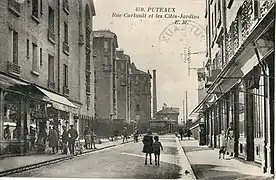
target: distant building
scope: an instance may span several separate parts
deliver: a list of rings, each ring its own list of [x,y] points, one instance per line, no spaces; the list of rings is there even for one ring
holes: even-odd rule
[[[151,80],[152,76],[151,76],[150,72],[146,72],[142,71],[137,68],[136,67],[134,63],[132,63],[130,69],[131,67],[130,80],[130,119],[133,121],[138,123],[138,127],[140,132],[146,132],[149,127],[149,121],[151,118]]]
[[[118,48],[118,43],[116,34],[108,30],[99,30],[94,32],[94,39],[93,43],[95,57],[94,60],[94,72],[95,80],[94,78],[95,90],[95,116],[94,129],[98,135],[104,135],[112,133],[112,129],[111,122],[112,124],[112,119],[116,119],[118,115],[117,106],[117,95],[116,62],[116,48]]]
[[[130,56],[126,54],[125,55],[123,50],[120,49],[116,51],[117,60],[116,61],[116,66],[117,92],[117,118],[112,120],[117,124],[117,128],[118,130],[122,130],[122,126],[130,124],[130,73]]]
[[[161,111],[156,112],[155,117],[155,118],[150,121],[150,128],[153,132],[157,133],[161,132],[166,133],[171,133],[178,132],[178,124],[179,108],[168,107],[166,106],[168,105],[164,104]]]

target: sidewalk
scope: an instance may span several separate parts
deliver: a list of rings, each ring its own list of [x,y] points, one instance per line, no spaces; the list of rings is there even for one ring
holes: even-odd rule
[[[20,172],[30,169],[32,169],[47,165],[74,158],[81,155],[62,155],[60,151],[59,152],[59,153],[51,155],[47,154],[29,155],[21,156],[7,157],[0,160],[0,177],[3,176],[7,176],[13,173]],[[85,148],[83,154],[111,147],[117,146],[122,144],[122,141],[123,140],[119,139],[115,141],[111,141],[105,140],[100,144],[96,144],[96,150],[92,149],[93,150],[86,150]],[[132,139],[128,141],[128,143],[133,142],[133,139]]]
[[[193,139],[189,140],[185,138],[183,141],[179,141],[191,165],[197,179],[259,179],[263,180],[274,179],[268,175],[263,174],[261,168],[251,164],[246,164],[236,159],[231,158],[225,154],[225,159],[218,159],[218,154],[219,150],[217,149],[212,150],[206,146],[199,146],[198,141]]]

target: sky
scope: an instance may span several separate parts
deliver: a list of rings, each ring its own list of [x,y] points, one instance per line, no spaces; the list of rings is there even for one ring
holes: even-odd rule
[[[108,29],[116,34],[118,39],[119,48],[124,50],[125,54],[130,55],[131,61],[135,63],[136,67],[144,71],[156,69],[157,73],[157,96],[158,110],[161,109],[164,103],[171,107],[175,107],[180,109],[179,121],[183,116],[183,100],[185,100],[185,91],[187,91],[188,107],[189,114],[198,105],[197,90],[197,74],[195,70],[190,70],[190,77],[188,74],[188,65],[183,58],[184,48],[189,46],[192,53],[203,52],[196,55],[191,55],[191,68],[201,68],[206,60],[204,52],[206,48],[205,35],[205,21],[204,17],[205,9],[205,0],[94,0],[96,15],[93,20],[93,30]],[[147,16],[146,18],[136,17],[130,17],[133,13]],[[180,15],[191,15],[188,24],[185,24],[185,17]],[[177,19],[170,16],[178,15]],[[179,24],[175,24],[176,19],[177,20]]]

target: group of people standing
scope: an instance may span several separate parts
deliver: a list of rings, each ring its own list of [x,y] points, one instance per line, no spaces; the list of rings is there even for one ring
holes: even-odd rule
[[[76,129],[75,130],[73,125],[70,125],[70,129],[68,130],[67,131],[67,127],[63,125],[62,127],[63,131],[60,139],[58,130],[57,130],[56,126],[52,126],[49,131],[48,139],[49,143],[49,147],[53,148],[52,149],[52,153],[54,154],[58,152],[59,148],[59,140],[61,140],[61,144],[62,154],[68,154],[68,149],[69,147],[70,154],[74,154],[75,148],[75,144],[76,140],[78,137],[78,133]]]
[[[96,150],[95,141],[96,136],[93,130],[92,129],[90,130],[88,126],[87,126],[84,132],[84,136],[85,142],[84,148],[88,149],[92,149],[94,146],[94,150],[95,148]]]

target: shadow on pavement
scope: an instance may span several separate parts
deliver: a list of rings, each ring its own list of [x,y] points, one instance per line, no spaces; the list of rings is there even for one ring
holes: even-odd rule
[[[242,174],[238,172],[234,171],[227,171],[227,169],[223,166],[219,166],[207,164],[193,164],[192,167],[196,176],[197,179],[206,179],[219,180],[223,179],[232,180],[238,180],[236,179],[243,180],[272,180],[273,178],[266,177],[260,176],[255,176],[246,174]],[[204,175],[205,173],[205,177]],[[206,176],[207,174],[207,178]]]
[[[182,147],[185,152],[187,153],[188,152],[203,151],[210,150],[211,152],[212,149],[208,147],[204,147],[194,146],[184,146],[186,147]]]
[[[164,146],[164,150],[160,153],[164,154],[177,155],[178,152],[177,147]]]

